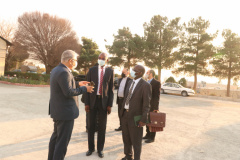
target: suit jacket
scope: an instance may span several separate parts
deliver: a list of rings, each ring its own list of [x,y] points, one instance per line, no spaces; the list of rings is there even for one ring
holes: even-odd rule
[[[129,102],[129,111],[128,116],[130,119],[128,120],[134,120],[134,116],[142,115],[141,120],[139,121],[146,123],[148,118],[148,115],[150,107],[151,93],[152,93],[151,86],[150,84],[141,78],[134,90],[132,94],[131,98]],[[132,79],[127,85],[127,86],[124,98],[123,105],[120,114],[121,118],[122,117],[124,112],[124,108],[127,96],[129,92],[129,89],[133,81]]]
[[[50,79],[50,96],[49,109],[49,113],[53,119],[58,120],[72,120],[78,117],[79,113],[78,105],[79,105],[77,96],[87,91],[86,87],[80,87],[76,82],[72,74],[66,66],[61,63],[59,65],[54,68],[51,72]]]
[[[103,79],[102,90],[102,105],[104,110],[106,110],[108,106],[112,107],[113,103],[114,94],[113,91],[114,90],[113,79],[114,74],[113,69],[109,68],[105,68],[105,71]],[[89,105],[91,110],[92,109],[93,109],[95,104],[98,87],[98,66],[94,66],[90,68],[88,73],[87,74],[87,81],[91,82],[92,80],[95,84],[94,88],[94,92],[90,93],[87,93],[85,99],[85,105]]]
[[[127,77],[126,83],[124,87],[124,93],[125,93],[126,89],[128,83],[131,80],[131,78]],[[120,85],[123,78],[120,78],[118,82],[118,85],[120,87]],[[117,101],[116,102],[118,105],[119,97],[118,97],[118,91],[117,91]],[[125,96],[125,94],[124,95]],[[119,90],[119,89],[118,90]]]
[[[161,86],[160,82],[156,80],[153,78],[150,84],[151,84],[152,88],[152,97],[150,103],[150,112],[152,112],[154,110],[158,110],[159,108],[160,91]]]

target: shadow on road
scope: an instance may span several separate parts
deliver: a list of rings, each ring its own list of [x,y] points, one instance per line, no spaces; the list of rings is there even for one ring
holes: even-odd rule
[[[195,137],[195,141],[186,148],[163,159],[170,160],[224,160],[240,160],[239,148],[240,144],[239,134],[240,132],[240,123],[230,125],[210,130]]]

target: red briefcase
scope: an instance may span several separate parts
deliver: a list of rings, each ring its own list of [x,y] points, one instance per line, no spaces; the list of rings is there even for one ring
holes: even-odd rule
[[[166,119],[166,115],[165,113],[157,112],[159,113],[154,112],[150,112],[150,123],[147,124],[147,125],[149,128],[150,132],[164,131],[163,130],[164,126],[165,128]]]

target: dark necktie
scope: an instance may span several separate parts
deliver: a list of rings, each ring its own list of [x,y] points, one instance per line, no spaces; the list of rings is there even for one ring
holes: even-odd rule
[[[103,67],[101,67],[100,81],[99,88],[99,94],[102,95],[102,90],[103,76]]]
[[[135,83],[134,80],[132,84],[132,85],[128,93],[128,95],[126,101],[126,105],[128,105],[132,94],[133,87]]]

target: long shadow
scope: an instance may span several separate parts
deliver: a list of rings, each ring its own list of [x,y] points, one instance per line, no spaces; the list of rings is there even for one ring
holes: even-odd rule
[[[239,135],[240,131],[240,123],[235,123],[237,124],[234,124],[218,128],[210,130],[202,134],[204,135],[201,136],[204,136],[206,140],[205,139],[205,143],[200,143],[204,140],[198,139],[194,140],[198,142],[198,144],[193,144],[183,150],[182,150],[167,157],[159,157],[159,159],[172,160],[240,160],[240,139]]]
[[[49,145],[50,136],[49,138],[45,138],[27,141],[21,142],[20,143],[4,145],[0,146],[0,159],[3,158],[9,157],[32,152],[44,150],[48,149],[48,143]],[[88,138],[87,133],[85,132],[81,132],[77,133],[74,133],[71,138],[70,143],[69,145],[83,142],[87,142]],[[114,136],[120,136],[121,134],[121,133],[113,131],[110,131],[106,132],[106,140],[107,142],[107,138]],[[4,151],[8,151],[11,150],[11,152],[6,152]],[[12,149],[10,148],[18,148],[16,149]],[[109,149],[108,148],[107,146],[105,149]],[[110,150],[112,147],[109,148]],[[96,134],[94,135],[96,136]],[[96,139],[96,137],[94,138]],[[87,149],[87,146],[86,147]],[[84,153],[85,155],[85,152]]]
[[[108,158],[109,160],[111,157],[111,160],[117,160],[118,155],[121,154],[122,154],[124,158],[124,152],[123,143],[121,139],[121,143],[120,143],[106,147],[104,147],[104,156]],[[66,157],[66,160],[80,160],[78,159],[85,160],[96,160],[101,159],[101,157],[100,159],[95,151],[90,157],[88,157],[86,156],[86,152],[82,152],[80,153]],[[142,146],[147,145],[143,140]]]
[[[27,141],[21,142],[22,143],[12,144],[4,145],[0,146],[0,159],[3,158],[19,155],[27,153],[29,153],[37,151],[44,150],[48,148],[49,138],[42,138],[44,139],[39,139]],[[16,148],[18,149],[11,149],[12,147]],[[9,152],[5,152],[5,150],[7,151]],[[9,151],[10,149],[10,153]]]

